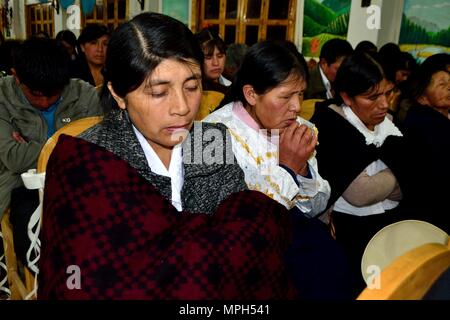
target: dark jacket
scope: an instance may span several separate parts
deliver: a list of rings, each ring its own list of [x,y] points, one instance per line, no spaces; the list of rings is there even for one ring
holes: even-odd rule
[[[393,168],[398,168],[398,151],[402,143],[401,137],[389,136],[379,149],[373,145],[366,145],[364,136],[352,125],[343,117],[329,107],[317,109],[311,120],[315,125],[319,132],[319,144],[317,147],[317,159],[322,177],[329,182],[331,189],[331,193],[328,206],[332,206],[358,175],[370,164],[378,159],[382,160],[393,172],[395,176],[397,174]]]
[[[31,106],[12,76],[0,79],[0,179],[0,219],[5,208],[9,205],[11,190],[23,185],[20,175],[29,169],[36,168],[38,157],[43,146],[47,140],[47,123],[39,110]],[[64,88],[61,94],[62,99],[55,112],[55,130],[59,129],[70,122],[82,118],[101,115],[102,111],[97,92],[94,88],[83,81],[72,79]],[[18,131],[28,143],[17,143],[11,136],[11,131]]]
[[[305,99],[327,99],[326,90],[326,89],[323,83],[319,68],[319,64],[314,68],[310,74],[310,78],[305,94]]]
[[[402,164],[403,174],[399,177],[405,181],[402,187],[405,210],[413,214],[416,218],[430,222],[450,233],[450,206],[448,199],[450,192],[449,184],[450,180],[450,120],[430,107],[419,105],[414,105],[410,108],[404,123],[403,131],[406,143]]]
[[[221,124],[195,123],[190,134],[183,144],[183,154],[184,182],[181,194],[183,211],[212,213],[223,200],[233,193],[247,189],[243,173],[232,153],[231,141],[226,141],[229,137],[225,126]],[[126,161],[154,186],[167,199],[171,199],[171,182],[170,178],[153,173],[150,169],[143,150],[126,115],[120,120],[119,110],[113,110],[101,123],[83,133],[80,137],[99,145],[107,149]],[[206,152],[206,147],[212,143],[208,140],[197,139],[197,135],[192,131],[202,127],[202,134],[209,129],[219,130],[222,135],[223,156],[218,158],[224,160],[219,163],[207,164],[203,161],[198,161],[199,152]],[[233,159],[232,164],[228,164],[227,155]]]
[[[95,81],[93,77],[85,57],[83,56],[85,55],[80,55],[78,56],[77,56],[76,60],[72,61],[70,66],[71,78],[77,78],[85,81],[95,87],[96,86]]]

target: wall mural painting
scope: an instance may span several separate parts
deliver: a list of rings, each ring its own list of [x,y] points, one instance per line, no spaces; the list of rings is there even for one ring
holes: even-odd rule
[[[410,52],[419,62],[436,53],[446,52],[450,54],[450,21],[448,13],[450,12],[450,0],[405,0],[401,28],[399,43],[402,51]]]
[[[347,34],[351,3],[351,0],[305,0],[304,7],[304,16],[303,35],[302,52],[305,56],[314,57],[318,57],[323,44],[330,39],[335,38],[341,38],[346,39]]]
[[[163,0],[162,3],[162,13],[163,13],[177,19],[187,25],[189,25],[189,1],[187,0]]]

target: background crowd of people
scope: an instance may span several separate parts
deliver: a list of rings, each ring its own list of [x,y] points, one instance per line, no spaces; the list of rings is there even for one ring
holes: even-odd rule
[[[0,216],[9,207],[19,259],[26,265],[28,218],[39,202],[37,192],[25,189],[20,175],[35,166],[42,147],[57,130],[75,120],[91,116],[103,116],[103,120],[77,137],[62,136],[48,163],[44,201],[38,299],[295,299],[354,299],[366,286],[359,267],[366,244],[377,231],[393,222],[411,218],[427,221],[450,233],[450,209],[448,203],[450,128],[450,54],[434,54],[419,65],[409,53],[402,52],[393,42],[379,48],[365,40],[354,49],[347,40],[331,39],[323,45],[318,63],[308,63],[292,42],[264,41],[251,46],[226,44],[213,30],[205,29],[195,34],[177,20],[159,13],[142,13],[111,32],[105,25],[88,25],[77,38],[68,30],[61,31],[54,40],[43,34],[24,41],[1,41],[0,55]],[[215,110],[199,123],[195,121],[204,90],[221,92],[225,96]],[[67,289],[65,267],[68,263],[84,266],[84,289],[76,291]],[[299,115],[304,99],[319,99],[310,122]]]

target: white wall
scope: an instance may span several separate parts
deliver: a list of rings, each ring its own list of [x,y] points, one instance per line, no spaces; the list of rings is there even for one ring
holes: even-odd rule
[[[367,8],[361,8],[361,0],[352,0],[352,5],[350,13],[349,27],[347,36],[347,40],[355,47],[360,41],[367,40],[371,41],[379,48],[386,43],[391,42],[398,43],[400,32],[401,21],[403,10],[404,0],[372,0],[370,4],[380,7],[380,29],[371,29],[368,25],[367,21],[373,13],[367,12]]]
[[[296,19],[295,23],[296,25],[294,39],[293,43],[294,42],[301,53],[302,49],[302,43],[303,27],[304,7],[304,1],[300,0],[297,1],[296,15]]]
[[[26,35],[25,13],[24,1],[23,0],[21,1],[14,1],[13,4],[13,15],[12,30],[11,37],[17,39],[25,39]]]
[[[398,43],[400,35],[401,23],[404,5],[404,0],[394,0],[396,1],[388,0],[383,0],[383,6],[381,22],[381,29],[379,35],[377,44],[378,48],[379,48],[385,44],[391,42]]]

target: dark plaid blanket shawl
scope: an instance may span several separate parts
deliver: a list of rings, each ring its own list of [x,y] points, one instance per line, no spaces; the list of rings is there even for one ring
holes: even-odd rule
[[[45,189],[38,299],[278,299],[293,298],[296,294],[283,267],[283,256],[290,241],[290,226],[287,213],[283,207],[261,193],[250,191],[235,193],[222,202],[215,214],[209,215],[177,212],[168,200],[164,199],[136,170],[110,152],[93,144],[77,138],[62,135],[48,163]]]

